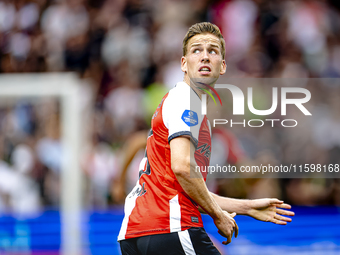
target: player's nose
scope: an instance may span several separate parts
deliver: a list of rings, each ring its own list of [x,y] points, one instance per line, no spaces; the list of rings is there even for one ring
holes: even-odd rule
[[[204,50],[202,53],[201,62],[209,62],[210,60],[209,59],[209,55],[207,50]]]

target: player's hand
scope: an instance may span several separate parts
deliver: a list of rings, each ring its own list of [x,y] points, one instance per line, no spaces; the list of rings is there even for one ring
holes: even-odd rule
[[[281,225],[286,225],[287,223],[292,221],[292,219],[284,216],[294,216],[295,214],[294,212],[282,209],[291,209],[291,205],[287,204],[280,200],[272,198],[271,199],[267,198],[263,199],[259,199],[251,200],[249,201],[250,205],[250,209],[249,210],[248,215],[258,220],[264,221],[266,222],[270,222]]]
[[[236,216],[236,213],[231,213],[231,214],[225,211],[223,211],[223,215],[219,219],[215,219],[214,222],[216,226],[218,229],[218,233],[223,236],[227,238],[227,240],[222,242],[222,244],[226,245],[230,243],[232,239],[233,233],[235,233],[235,238],[237,237],[239,229],[238,226],[233,218]]]

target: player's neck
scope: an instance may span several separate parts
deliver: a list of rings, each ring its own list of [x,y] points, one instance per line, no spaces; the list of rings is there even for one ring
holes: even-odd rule
[[[188,76],[188,75],[185,74],[184,79],[183,81],[194,90],[199,97],[201,99],[202,99],[202,95],[205,94],[204,90],[198,88],[198,86],[195,86],[194,82],[192,82]],[[215,84],[210,85],[213,87],[214,87]]]

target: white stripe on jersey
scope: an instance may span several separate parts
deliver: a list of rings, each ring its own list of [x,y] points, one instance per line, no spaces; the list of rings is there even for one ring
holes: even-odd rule
[[[170,207],[170,232],[176,232],[181,231],[181,210],[178,199],[178,193],[176,196],[169,201]]]
[[[181,243],[183,249],[185,253],[185,255],[196,255],[195,251],[192,244],[188,230],[186,230],[184,231],[178,232],[179,239]]]
[[[127,197],[125,201],[124,212],[125,214],[120,231],[118,237],[118,241],[125,239],[125,235],[126,235],[129,218],[136,204],[136,200],[138,197],[136,192],[134,191],[140,187],[139,180],[138,180],[135,187],[133,189]],[[130,194],[135,194],[132,196],[130,196]]]

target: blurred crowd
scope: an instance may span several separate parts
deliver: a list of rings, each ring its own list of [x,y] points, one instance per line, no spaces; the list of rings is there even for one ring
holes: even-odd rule
[[[258,0],[51,0],[0,0],[0,73],[77,72],[80,78],[90,80],[94,96],[92,112],[90,143],[83,153],[82,168],[87,177],[85,196],[85,205],[105,208],[113,204],[121,203],[121,194],[115,190],[121,180],[120,176],[126,147],[124,143],[138,131],[149,129],[151,117],[162,96],[184,77],[179,65],[182,54],[182,40],[188,28],[196,22],[209,21],[220,27],[226,41],[226,60],[228,67],[225,77],[236,78],[340,78],[340,4],[335,0],[324,1],[302,0],[282,1]],[[0,144],[0,212],[32,212],[47,206],[58,207],[60,203],[60,166],[63,155],[60,139],[60,103],[57,98],[43,99],[32,102],[23,98],[15,101],[0,100]],[[309,163],[310,157],[323,164],[340,162],[340,87],[325,85],[314,87],[309,85],[312,95],[311,104],[322,121],[307,135],[302,128],[294,133],[275,133],[273,129],[236,130],[235,134],[249,158],[266,157],[261,151],[272,150],[277,163]],[[340,182],[336,179],[296,179],[241,181],[218,184],[233,187],[219,190],[225,195],[247,198],[265,195],[278,196],[293,204],[307,205],[320,204],[340,204]],[[128,175],[132,184],[138,177],[138,169],[141,152],[130,163]],[[255,139],[264,136],[268,146],[256,144]],[[300,141],[293,145],[288,141]],[[302,151],[312,152],[306,156]]]

